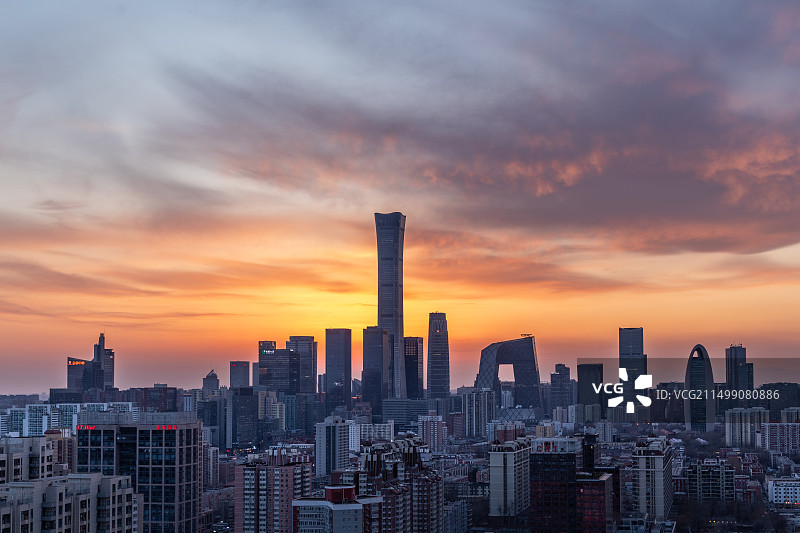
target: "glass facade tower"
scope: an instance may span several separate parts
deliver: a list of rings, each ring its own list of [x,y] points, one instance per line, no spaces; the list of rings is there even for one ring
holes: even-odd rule
[[[429,315],[428,356],[428,398],[449,398],[450,394],[449,340],[448,335],[447,322],[445,313],[434,312]]]
[[[387,331],[389,336],[390,356],[391,387],[390,396],[397,398],[405,398],[407,389],[405,376],[403,310],[403,248],[406,216],[399,212],[383,214],[375,212],[378,260],[378,327]]]

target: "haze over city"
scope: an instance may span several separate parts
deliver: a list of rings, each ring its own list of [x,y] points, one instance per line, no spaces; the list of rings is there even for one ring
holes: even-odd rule
[[[353,377],[361,374],[360,330],[376,323],[377,287],[374,212],[401,211],[407,215],[404,267],[405,335],[427,336],[428,312],[448,313],[452,388],[474,382],[481,348],[497,340],[535,334],[541,374],[582,357],[616,357],[618,326],[643,326],[648,356],[685,358],[698,342],[716,359],[730,343],[745,343],[750,358],[798,356],[797,313],[800,219],[798,215],[800,8],[791,2],[643,5],[622,3],[404,4],[387,13],[377,4],[181,3],[143,5],[80,3],[65,5],[16,5],[0,22],[4,87],[0,94],[0,336],[0,391],[8,394],[63,386],[65,356],[88,357],[100,330],[116,351],[119,387],[163,382],[193,388],[212,367],[226,380],[228,360],[256,360],[258,340],[315,335],[323,368],[325,328],[353,329]]]

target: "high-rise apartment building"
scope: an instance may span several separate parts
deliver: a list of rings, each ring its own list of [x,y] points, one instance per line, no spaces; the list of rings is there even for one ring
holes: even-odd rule
[[[674,488],[672,478],[672,449],[665,437],[641,439],[636,445],[632,457],[632,469],[633,491],[632,500],[634,512],[651,515],[655,520],[665,520],[669,515],[672,505]]]
[[[331,471],[345,468],[349,463],[349,450],[350,424],[338,417],[327,417],[324,422],[316,424],[315,447],[316,469],[316,476],[324,476],[329,475]]]
[[[351,393],[352,379],[351,360],[352,356],[351,347],[351,329],[339,328],[337,329],[326,329],[326,370],[325,374],[326,396],[326,412],[329,413],[338,406],[344,406],[349,409],[352,401]]]
[[[0,439],[0,484],[4,483],[42,479],[53,477],[54,459],[54,449],[53,442],[45,437],[6,437]]]
[[[260,454],[258,458],[236,466],[235,481],[235,510],[236,516],[235,533],[292,533],[292,501],[307,497],[311,494],[311,482],[313,475],[313,456],[305,450],[286,447],[272,447],[264,454]]]
[[[178,533],[194,533],[198,531],[201,495],[202,444],[201,423],[192,412],[142,413],[135,419],[133,413],[88,412],[82,415],[77,433],[77,472],[130,476],[136,492],[143,495],[143,505],[139,515],[143,525],[142,533],[155,533],[167,531]]]
[[[423,337],[404,337],[405,355],[405,368],[407,388],[407,397],[410,399],[421,399],[425,398],[423,381],[424,371],[423,358],[424,360],[423,345]]]
[[[449,338],[445,313],[435,312],[429,314],[428,359],[427,369],[428,373],[428,397],[433,399],[438,398],[449,398],[450,392]]]
[[[530,491],[530,439],[521,438],[499,444],[492,444],[489,452],[490,486],[489,517],[517,517],[528,513],[531,504]]]
[[[754,447],[756,444],[756,436],[764,424],[769,422],[769,411],[761,407],[753,408],[736,408],[725,411],[725,436],[726,446],[733,447]]]
[[[249,361],[230,361],[230,389],[233,389],[250,386],[250,365]]]
[[[286,343],[286,348],[294,351],[299,354],[299,374],[298,392],[302,394],[307,393],[312,394],[316,392],[317,376],[317,343],[313,336],[291,336]]]
[[[362,401],[370,403],[373,416],[379,419],[382,413],[382,400],[388,398],[390,390],[389,357],[390,350],[388,333],[385,329],[375,326],[363,329],[363,360],[362,383]]]
[[[130,477],[124,476],[106,476],[99,474],[71,474],[67,476],[32,481],[8,483],[0,486],[0,530],[4,533],[73,532],[140,533],[141,495],[135,493]]]
[[[378,533],[384,531],[381,527],[381,514],[382,496],[357,496],[354,485],[337,485],[324,487],[324,498],[305,498],[292,501],[293,515],[293,533]]]
[[[735,501],[734,478],[737,470],[723,459],[706,459],[700,463],[695,463],[688,466],[686,470],[687,484],[687,494],[690,501],[701,502],[712,502],[716,503],[731,502]]]
[[[397,398],[406,398],[406,387],[404,353],[403,294],[403,249],[406,217],[400,211],[386,214],[375,213],[378,263],[378,326],[388,332],[390,348],[390,370],[392,374],[391,396]]]
[[[485,436],[488,423],[496,418],[496,405],[495,394],[493,390],[488,389],[486,390],[472,391],[461,394],[462,404],[462,412],[464,416],[465,430],[466,436]]]
[[[419,432],[423,442],[428,445],[429,451],[433,453],[445,452],[448,441],[448,429],[446,424],[441,415],[427,415],[418,417]]]

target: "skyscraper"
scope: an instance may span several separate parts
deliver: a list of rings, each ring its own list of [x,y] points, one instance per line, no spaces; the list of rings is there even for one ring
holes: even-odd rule
[[[559,362],[555,367],[556,373],[551,373],[550,382],[550,408],[561,407],[565,408],[571,404],[571,399],[572,389],[570,377],[570,368]]]
[[[198,531],[198,519],[201,512],[202,448],[202,423],[190,412],[159,413],[143,412],[137,415],[132,413],[86,412],[81,417],[77,432],[77,472],[130,476],[136,492],[144,495],[144,508],[138,509],[144,532],[169,531],[188,533]]]
[[[101,332],[98,343],[94,345],[94,361],[99,363],[103,373],[103,388],[114,388],[114,353],[112,349],[105,348],[105,340],[104,333]]]
[[[324,422],[315,424],[315,444],[316,476],[322,476],[329,475],[332,471],[345,468],[349,463],[349,436],[351,424],[338,417],[327,417]]]
[[[423,337],[404,337],[405,349],[405,363],[407,390],[407,397],[410,399],[420,399],[424,398],[424,391],[423,378],[424,374],[423,355]]]
[[[276,349],[274,341],[259,341],[259,386],[266,387],[268,391],[281,392],[288,394],[298,394],[300,371],[300,357],[298,353],[288,349]]]
[[[603,363],[594,364],[585,363],[577,365],[578,393],[578,403],[584,405],[603,404],[600,394],[594,391],[593,385],[603,383]]]
[[[429,314],[428,359],[428,398],[450,398],[449,342],[446,317],[445,313],[434,312]]]
[[[297,352],[300,356],[300,368],[299,393],[316,393],[317,371],[317,343],[312,336],[290,336],[286,344],[286,348]]]
[[[637,377],[647,373],[647,357],[643,349],[643,327],[636,328],[619,328],[619,367],[627,369],[628,380],[623,383],[623,394],[625,401],[624,406],[630,401],[635,401],[636,394],[634,388],[634,383]]]
[[[389,391],[389,337],[387,331],[377,326],[373,326],[363,329],[363,361],[362,384],[362,400],[370,403],[373,415],[378,416],[382,414],[382,400],[388,397]]]
[[[230,388],[233,389],[244,387],[248,387],[250,384],[250,365],[249,361],[230,361]]]
[[[207,400],[213,396],[219,396],[219,380],[217,375],[213,369],[203,378],[202,385],[202,396],[203,400]]]
[[[479,369],[475,382],[475,388],[479,390],[486,389],[492,389],[495,393],[495,400],[499,405],[502,394],[498,372],[500,364],[512,364],[514,372],[514,405],[526,408],[542,408],[542,399],[538,366],[536,357],[535,340],[533,336],[525,336],[519,339],[493,343],[482,350]]]
[[[351,329],[339,328],[337,329],[326,329],[326,343],[325,347],[326,353],[326,409],[328,413],[336,407],[342,405],[349,409],[351,405],[351,384],[352,380],[351,361]]]
[[[669,515],[672,505],[674,489],[672,479],[672,449],[669,442],[663,437],[657,438],[648,438],[637,443],[631,458],[633,462],[632,471],[633,490],[632,497],[633,511],[642,514],[649,514],[656,520],[665,520]]]
[[[687,362],[684,385],[686,390],[695,391],[704,391],[701,398],[689,399],[684,400],[685,423],[687,430],[706,432],[714,430],[715,420],[715,400],[713,396],[714,388],[713,372],[707,351],[702,345],[698,344],[693,349]]]
[[[736,345],[732,345],[725,350],[726,368],[726,386],[728,390],[753,390],[754,386],[753,363],[748,363],[746,359],[746,348],[740,344]],[[746,400],[735,399],[726,401],[726,405],[730,407],[737,407],[749,404]]]
[[[390,350],[390,368],[393,378],[391,384],[391,396],[397,398],[406,398],[405,366],[404,361],[403,294],[403,249],[406,216],[399,212],[386,214],[375,213],[378,260],[378,326],[388,331]]]

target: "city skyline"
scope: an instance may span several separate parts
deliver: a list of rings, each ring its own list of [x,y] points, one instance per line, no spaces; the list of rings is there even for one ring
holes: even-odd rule
[[[481,350],[492,342],[535,334],[541,373],[585,357],[614,357],[618,327],[645,327],[647,356],[683,358],[692,345],[704,344],[716,366],[730,344],[744,344],[757,370],[759,358],[800,356],[794,305],[800,295],[800,236],[797,75],[799,7],[782,1],[756,8],[743,2],[645,6],[622,3],[558,5],[544,2],[488,8],[477,3],[395,6],[392,12],[348,2],[314,8],[175,3],[167,6],[14,6],[1,24],[0,42],[7,51],[8,87],[0,100],[0,336],[1,391],[19,393],[64,386],[64,358],[91,359],[91,340],[104,330],[114,350],[114,378],[120,388],[162,382],[193,388],[214,367],[225,384],[229,360],[255,361],[256,341],[311,334],[320,342],[318,368],[324,368],[325,329],[346,327],[354,332],[352,376],[361,375],[361,330],[377,321],[374,213],[405,213],[403,335],[425,337],[429,312],[447,312],[452,388],[473,382]]]

